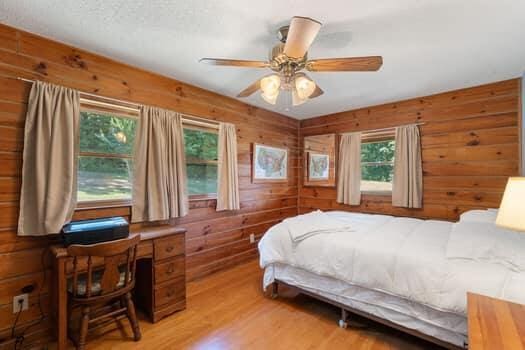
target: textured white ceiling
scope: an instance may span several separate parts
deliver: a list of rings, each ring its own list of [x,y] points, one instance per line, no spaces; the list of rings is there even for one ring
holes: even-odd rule
[[[313,17],[324,24],[308,55],[312,58],[382,55],[385,63],[377,73],[310,73],[326,94],[292,109],[282,100],[275,106],[267,105],[257,93],[243,101],[300,119],[496,81],[520,76],[525,69],[525,0],[354,0],[326,1],[271,0],[261,1],[233,0],[208,1],[202,0],[46,0],[0,0],[0,22],[36,33],[232,97],[267,72],[263,69],[215,67],[197,63],[200,57],[212,57],[265,60],[271,46],[277,42],[275,31],[296,15]]]

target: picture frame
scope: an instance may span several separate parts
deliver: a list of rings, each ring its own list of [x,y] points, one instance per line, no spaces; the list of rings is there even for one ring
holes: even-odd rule
[[[338,154],[337,146],[338,142],[338,136],[334,133],[330,134],[325,134],[305,136],[302,140],[301,144],[302,154],[302,173],[301,177],[303,187],[336,187],[337,170],[336,166]],[[312,171],[310,169],[314,160],[321,158],[327,161],[328,167],[328,174],[326,170],[321,174],[316,174]]]
[[[289,165],[288,148],[271,146],[257,143],[253,143],[252,150],[252,183],[269,182],[288,182],[288,167]]]
[[[307,164],[308,168],[308,181],[325,181],[329,180],[330,176],[330,156],[326,153],[308,152]]]

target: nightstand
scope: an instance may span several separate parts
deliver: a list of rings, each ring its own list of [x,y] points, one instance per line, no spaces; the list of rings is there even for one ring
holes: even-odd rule
[[[525,305],[518,304],[473,293],[467,293],[468,339],[469,344],[468,350],[525,350]]]

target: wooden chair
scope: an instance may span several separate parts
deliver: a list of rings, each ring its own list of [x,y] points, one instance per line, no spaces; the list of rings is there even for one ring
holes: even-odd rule
[[[112,321],[119,316],[126,315],[131,324],[135,341],[140,340],[141,335],[131,294],[135,284],[137,247],[140,240],[139,234],[124,239],[91,245],[72,245],[67,248],[67,252],[73,259],[73,272],[72,277],[68,282],[68,319],[71,320],[72,309],[79,307],[81,311],[79,333],[78,338],[70,337],[79,349],[84,349],[87,335],[90,326],[95,325],[92,329],[105,325]],[[100,308],[93,317],[91,313],[95,310],[95,306],[102,306],[119,300],[118,309]],[[100,310],[106,310],[105,314],[99,315]],[[106,321],[101,323],[101,319]]]

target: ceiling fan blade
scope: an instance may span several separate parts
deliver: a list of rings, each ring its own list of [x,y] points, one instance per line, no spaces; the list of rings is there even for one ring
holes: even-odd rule
[[[260,81],[264,78],[262,78],[253,83],[243,90],[236,96],[238,97],[247,97],[251,95],[260,89]]]
[[[198,62],[219,66],[231,66],[240,67],[261,68],[265,68],[270,66],[269,62],[245,60],[227,59],[205,58],[201,58]]]
[[[306,63],[306,69],[310,71],[317,72],[344,71],[377,71],[382,65],[383,61],[381,56],[371,56],[367,57],[352,57],[344,58],[322,59],[311,60]]]
[[[295,58],[298,59],[303,57],[306,53],[319,32],[322,24],[319,22],[310,18],[304,17],[296,17],[298,16],[292,18],[290,26],[288,30],[286,42],[284,48],[284,54],[291,58]]]

